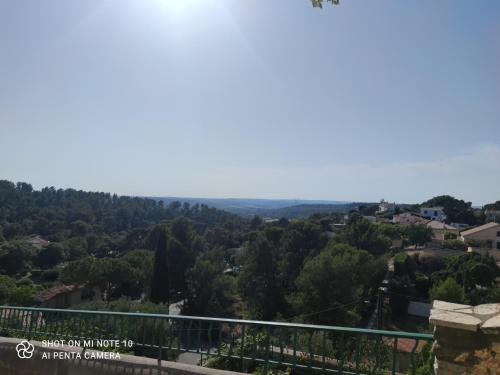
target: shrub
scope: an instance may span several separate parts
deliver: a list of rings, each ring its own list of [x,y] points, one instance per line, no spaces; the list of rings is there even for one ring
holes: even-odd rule
[[[41,276],[41,280],[44,282],[53,282],[58,280],[60,272],[60,270],[56,268],[53,268],[42,272]]]
[[[429,279],[427,276],[421,273],[415,273],[415,287],[419,295],[419,296],[424,297],[424,298],[428,296],[429,290],[429,283],[430,285]]]
[[[466,245],[470,247],[485,248],[491,248],[491,244],[489,241],[483,240],[471,239],[467,239],[466,241]]]
[[[454,233],[450,232],[446,232],[444,235],[444,239],[447,240],[452,240],[457,239],[457,235]]]
[[[454,278],[448,277],[447,279],[439,283],[431,289],[430,293],[430,297],[431,301],[436,299],[454,303],[464,303],[464,291],[462,286],[456,282]]]
[[[403,252],[399,252],[401,253],[397,253],[394,257],[394,266],[395,274],[398,275],[403,275],[407,273],[407,265],[408,255]]]
[[[460,240],[454,239],[448,239],[444,241],[443,240],[442,246],[443,248],[448,249],[464,251],[466,251],[468,247],[467,244]]]

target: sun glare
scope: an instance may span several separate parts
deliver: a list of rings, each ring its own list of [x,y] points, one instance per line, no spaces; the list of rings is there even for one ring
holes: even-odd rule
[[[158,6],[158,7],[164,11],[166,11],[175,15],[184,15],[192,9],[194,9],[202,5],[203,1],[199,0],[155,0],[155,2]]]

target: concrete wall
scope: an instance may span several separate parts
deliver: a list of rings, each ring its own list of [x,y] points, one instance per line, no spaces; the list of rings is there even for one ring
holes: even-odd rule
[[[434,239],[441,241],[444,241],[445,239],[445,235],[448,233],[452,233],[456,235],[456,236],[458,240],[459,234],[459,230],[457,229],[441,229],[433,228],[433,235]]]
[[[143,357],[121,354],[119,359],[103,359],[97,360],[83,359],[42,359],[42,352],[78,352],[82,353],[82,349],[77,348],[65,349],[52,349],[43,347],[41,342],[31,341],[35,348],[33,357],[24,359],[19,358],[16,351],[16,345],[20,343],[22,339],[6,338],[0,337],[0,375],[110,375],[114,374],[145,375],[240,375],[240,373],[218,370],[172,362],[162,361],[160,367],[157,360]],[[103,353],[94,351],[86,351],[96,353]]]

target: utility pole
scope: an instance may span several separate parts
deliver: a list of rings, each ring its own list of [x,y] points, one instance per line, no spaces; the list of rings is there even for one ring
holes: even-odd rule
[[[378,288],[377,305],[377,329],[381,329],[382,328],[383,318],[383,314],[384,296],[387,291],[387,287],[383,286],[382,286]]]

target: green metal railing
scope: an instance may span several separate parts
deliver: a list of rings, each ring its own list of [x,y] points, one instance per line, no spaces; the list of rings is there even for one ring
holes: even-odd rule
[[[258,367],[263,367],[264,374],[274,370],[291,368],[295,373],[379,374],[414,373],[419,363],[419,353],[423,344],[433,340],[433,335],[425,334],[340,327],[273,322],[152,314],[37,308],[0,306],[0,335],[33,340],[77,340],[94,344],[99,340],[120,340],[122,349],[132,354],[156,358],[160,361],[174,359],[183,352],[197,353],[212,367],[248,372],[254,371]]]

